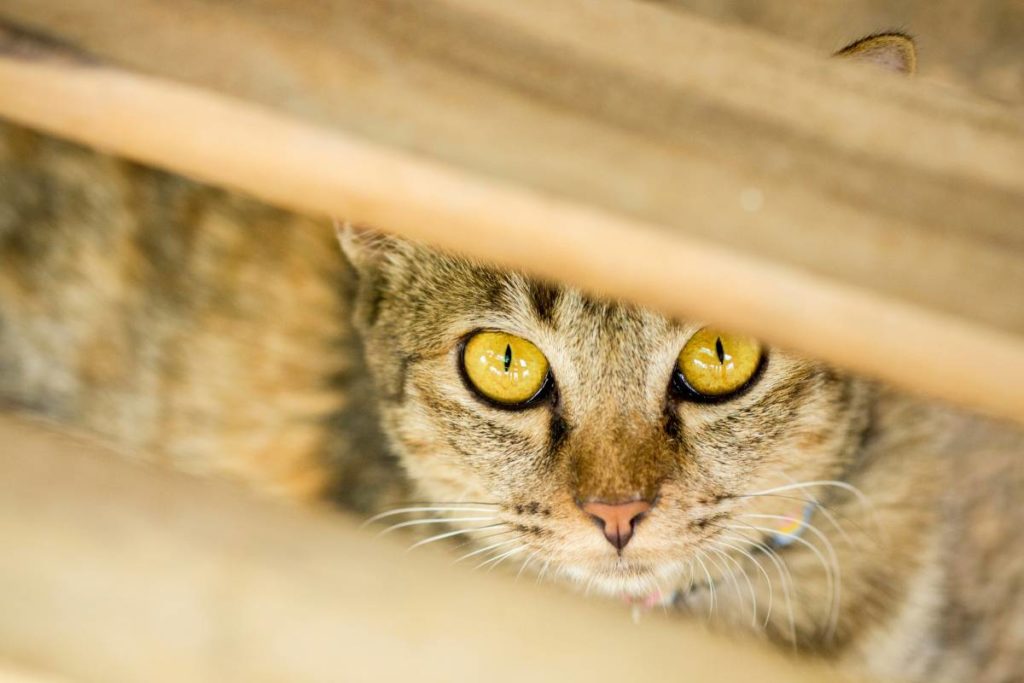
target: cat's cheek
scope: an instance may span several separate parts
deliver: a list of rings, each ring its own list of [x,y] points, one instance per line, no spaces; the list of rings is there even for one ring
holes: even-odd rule
[[[385,410],[385,417],[393,448],[412,481],[416,482],[419,488],[432,499],[445,500],[456,500],[469,494],[470,489],[479,494],[479,487],[473,474],[458,455],[454,453],[427,415],[408,408]]]
[[[435,501],[488,500],[492,498],[483,483],[471,469],[445,449],[445,445],[436,441],[413,440],[403,442],[399,449],[400,459],[411,480],[416,483],[418,489],[427,499]]]

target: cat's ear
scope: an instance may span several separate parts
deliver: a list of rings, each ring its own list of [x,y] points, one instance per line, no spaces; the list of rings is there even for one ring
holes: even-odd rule
[[[915,43],[911,37],[905,34],[897,32],[874,34],[861,39],[836,52],[834,56],[872,64],[897,73],[912,74],[916,71],[917,56]]]
[[[334,224],[335,231],[343,253],[358,273],[378,269],[382,263],[404,251],[404,241],[368,228],[356,226],[348,222],[335,219]]]

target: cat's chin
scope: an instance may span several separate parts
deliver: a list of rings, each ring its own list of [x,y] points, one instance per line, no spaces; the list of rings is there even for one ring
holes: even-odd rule
[[[671,564],[661,565],[615,563],[604,567],[568,565],[562,567],[561,573],[564,578],[577,585],[584,587],[587,592],[640,601],[647,600],[652,594],[669,594],[683,582],[684,570]]]

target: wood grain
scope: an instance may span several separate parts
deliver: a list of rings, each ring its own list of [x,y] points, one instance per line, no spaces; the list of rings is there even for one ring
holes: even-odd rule
[[[294,682],[493,681],[497,683],[536,680],[622,683],[642,671],[644,681],[714,680],[722,683],[781,680],[795,683],[838,679],[818,666],[799,666],[757,643],[739,645],[712,637],[691,623],[653,614],[633,625],[626,606],[582,599],[525,581],[519,583],[453,564],[442,552],[407,555],[397,539],[376,540],[339,515],[258,501],[227,485],[132,464],[87,441],[8,417],[0,417],[0,535],[4,546],[0,556],[0,656],[26,667],[38,666],[77,681],[112,683],[207,681],[226,683]]]
[[[396,149],[339,129],[313,125],[240,100],[164,80],[88,63],[13,56],[0,57],[0,114],[15,121],[205,181],[246,191],[263,200],[300,211],[344,217],[549,278],[562,279],[603,294],[630,299],[672,314],[715,322],[919,392],[1017,420],[1024,420],[1024,342],[1021,337],[967,316],[960,316],[795,266],[764,253],[759,255],[643,220]],[[1009,279],[997,298],[1011,311],[1019,303],[1014,284]],[[919,272],[929,271],[932,255],[920,243]],[[949,284],[936,276],[935,288]]]
[[[1015,333],[1024,332],[1024,132],[1019,116],[986,102],[868,70],[841,65],[740,29],[717,26],[648,4],[607,0],[492,2],[485,0],[317,0],[297,6],[285,0],[183,0],[172,5],[154,0],[6,0],[1,15],[129,67],[257,101],[398,149],[643,220],[670,234],[697,237]]]

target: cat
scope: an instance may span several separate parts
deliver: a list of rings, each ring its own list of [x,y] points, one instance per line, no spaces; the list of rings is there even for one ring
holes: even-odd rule
[[[359,511],[384,510],[379,519],[433,529],[422,541],[470,538],[472,559],[487,566],[516,562],[521,569],[564,578],[590,591],[672,609],[724,630],[749,632],[791,650],[828,659],[853,672],[919,681],[1011,681],[1024,671],[1021,514],[1013,507],[1024,488],[1018,435],[736,334],[482,265],[383,233],[348,227],[340,231],[347,267],[324,225],[240,197],[5,125],[0,141],[0,400],[101,434],[127,451],[210,476],[230,476],[273,495],[302,499],[330,498]],[[906,73],[915,67],[913,44],[900,34],[877,34],[839,52]],[[412,490],[430,503],[400,507]]]
[[[994,438],[971,420],[822,365],[692,321],[675,321],[634,306],[592,299],[579,291],[488,268],[391,237],[346,230],[345,249],[361,275],[355,315],[380,392],[380,414],[391,444],[427,501],[411,510],[465,521],[430,538],[483,537],[473,554],[487,567],[510,559],[555,572],[596,592],[670,605],[732,630],[750,630],[783,645],[833,658],[853,670],[904,680],[1016,680],[1021,672],[1023,605],[1015,575],[1023,539],[1013,503],[1024,490],[1019,443],[1009,436],[1002,448],[980,445]],[[401,524],[415,518],[399,509],[384,516]]]

